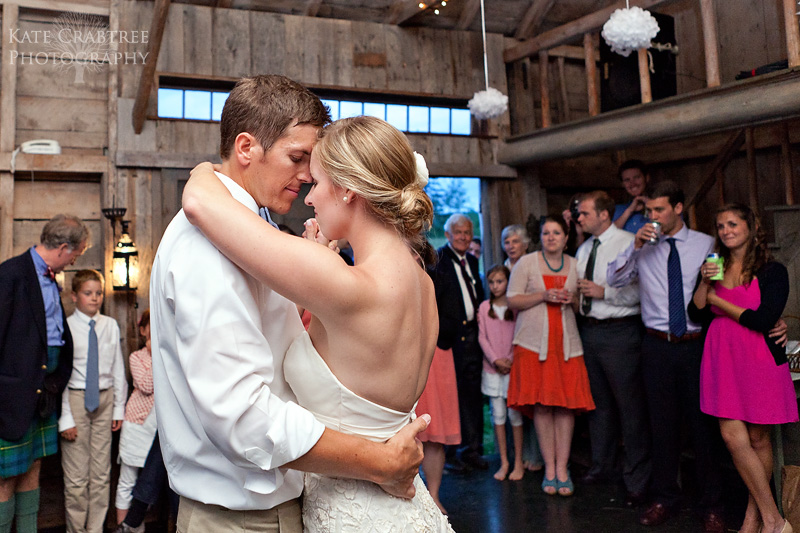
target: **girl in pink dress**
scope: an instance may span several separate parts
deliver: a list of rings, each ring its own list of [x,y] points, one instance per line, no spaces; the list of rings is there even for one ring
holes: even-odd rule
[[[478,310],[479,342],[484,355],[481,390],[489,399],[501,463],[500,469],[493,475],[496,480],[501,481],[508,475],[508,480],[517,481],[522,479],[525,471],[522,455],[523,437],[523,415],[515,410],[507,407],[507,393],[509,382],[509,374],[513,360],[513,343],[516,314],[508,306],[506,291],[510,274],[509,269],[503,265],[496,265],[488,271],[487,278],[491,294],[490,299],[481,303]],[[510,465],[508,459],[506,435],[506,416],[510,420],[512,428],[515,460],[513,469],[509,475]]]
[[[702,280],[694,296],[690,310],[694,318],[701,318],[703,313],[714,313],[707,333],[701,367],[700,407],[703,412],[718,417],[722,437],[732,455],[734,463],[750,493],[744,520],[740,532],[791,533],[793,528],[780,514],[773,499],[769,484],[773,468],[769,425],[798,421],[796,398],[784,349],[769,338],[769,331],[780,317],[788,298],[789,284],[787,269],[779,263],[771,261],[754,212],[746,205],[730,204],[718,210],[716,221],[717,231],[717,249],[724,262],[724,278],[718,282],[709,279],[720,271],[715,263],[705,263],[701,269]]]

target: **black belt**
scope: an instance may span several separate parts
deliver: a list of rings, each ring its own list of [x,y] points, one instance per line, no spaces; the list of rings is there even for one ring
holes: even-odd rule
[[[673,334],[650,328],[646,328],[647,333],[651,335],[671,343],[675,343],[676,344],[696,340],[702,338],[702,332],[687,333],[679,337]]]
[[[637,314],[622,317],[618,317],[603,319],[599,319],[591,317],[581,316],[581,321],[587,324],[594,325],[604,325],[617,323],[636,322],[640,322],[641,319],[641,315]]]

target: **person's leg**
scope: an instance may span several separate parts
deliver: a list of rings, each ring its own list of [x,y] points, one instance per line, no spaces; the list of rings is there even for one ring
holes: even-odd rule
[[[587,475],[590,478],[600,479],[612,476],[616,463],[617,447],[619,432],[619,425],[617,415],[617,407],[607,374],[606,359],[612,356],[617,347],[610,344],[622,342],[619,338],[609,341],[604,334],[609,327],[602,325],[587,325],[582,326],[580,330],[584,348],[584,359],[595,407],[588,415],[592,465]]]
[[[774,501],[769,484],[769,478],[765,471],[764,464],[756,452],[751,441],[751,433],[759,448],[769,444],[769,437],[764,430],[765,426],[751,426],[751,430],[743,421],[724,419],[720,419],[719,424],[722,437],[731,454],[734,464],[745,483],[763,521],[765,532],[779,531],[783,526],[783,520]],[[749,507],[745,517],[747,526],[753,530],[755,525],[752,519],[753,511]]]
[[[443,514],[448,514],[439,499],[439,494],[444,466],[445,458],[444,447],[442,444],[431,442],[423,442],[423,449],[424,457],[421,465],[425,478],[429,492],[434,501]]]
[[[542,469],[543,465],[543,460],[539,446],[534,421],[527,416],[523,416],[523,463],[526,470],[531,471],[538,471]]]
[[[116,514],[116,518],[117,524],[123,522],[131,505],[132,498],[132,490],[135,485],[139,468],[123,463],[120,466],[120,470],[115,500]]]
[[[556,481],[556,449],[554,417],[552,408],[540,405],[534,406],[534,423],[541,453],[544,461],[545,467],[544,479],[546,483],[552,481]],[[556,491],[555,486],[543,486],[543,490],[548,494],[555,494]]]
[[[111,428],[113,405],[113,389],[108,389],[100,392],[100,404],[97,410],[90,415],[91,425],[90,459],[89,478],[89,503],[86,529],[87,533],[102,533],[110,501],[111,442],[112,438]]]
[[[37,533],[38,529],[37,521],[38,515],[40,496],[40,490],[38,487],[33,489],[17,492],[15,499],[16,533]]]
[[[68,392],[70,405],[78,437],[73,442],[62,438],[60,440],[62,467],[64,475],[64,488],[66,527],[67,533],[76,533],[84,530],[86,522],[89,496],[88,489],[88,483],[90,456],[90,424],[84,404],[84,391],[71,390]]]
[[[512,471],[509,475],[509,480],[514,481],[518,481],[523,478],[525,470],[522,457],[523,441],[523,416],[517,411],[508,407],[508,416],[511,423],[514,448],[514,467]]]
[[[572,410],[563,408],[554,408],[554,415],[555,441],[555,451],[556,473],[558,481],[571,484],[570,474],[568,469],[572,438],[574,430],[574,413]],[[571,495],[573,491],[571,487],[559,487],[559,493],[563,495]]]
[[[494,475],[495,479],[501,481],[505,479],[509,469],[507,446],[506,427],[505,429],[507,407],[505,398],[498,396],[490,397],[490,404],[491,414],[494,426],[498,452],[501,461],[501,465],[499,469]]]
[[[15,495],[17,482],[19,476],[12,476],[14,477],[4,478],[0,477],[0,533],[10,533],[15,513]]]

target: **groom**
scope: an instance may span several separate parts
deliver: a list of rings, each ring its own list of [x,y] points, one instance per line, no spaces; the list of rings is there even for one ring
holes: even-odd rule
[[[295,306],[230,262],[180,212],[167,228],[156,255],[151,278],[151,315],[155,396],[161,444],[171,486],[181,497],[177,524],[179,533],[243,531],[302,532],[299,498],[303,485],[302,471],[374,481],[394,495],[412,497],[412,482],[422,458],[421,447],[414,437],[428,425],[423,418],[416,420],[384,445],[329,430],[298,405],[283,375],[283,356],[294,338],[304,331]],[[270,222],[269,212],[286,213],[300,192],[301,184],[310,182],[309,159],[320,128],[331,120],[322,102],[304,87],[282,76],[258,76],[240,80],[227,99],[221,118],[221,144],[222,170],[218,175],[234,197]]]

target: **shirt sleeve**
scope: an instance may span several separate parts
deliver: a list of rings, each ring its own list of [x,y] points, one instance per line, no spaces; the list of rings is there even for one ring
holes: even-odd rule
[[[638,271],[637,264],[638,252],[635,248],[635,240],[613,260],[608,263],[606,276],[608,285],[615,288],[620,288],[630,284],[638,278]]]
[[[70,388],[65,388],[62,394],[62,399],[61,414],[58,423],[58,429],[59,433],[71,428],[75,427],[75,424],[69,401]]]
[[[639,285],[637,280],[633,280],[632,282],[620,288],[612,287],[606,287],[604,290],[604,300],[611,305],[631,307],[632,306],[639,305],[640,301]]]
[[[242,468],[272,470],[305,455],[321,437],[324,427],[312,414],[295,403],[278,397],[272,389],[275,378],[274,358],[278,356],[258,323],[262,313],[274,313],[274,321],[286,322],[286,307],[274,299],[268,299],[269,309],[260,309],[257,297],[260,291],[269,290],[230,262],[206,241],[189,238],[180,251],[173,250],[166,274],[165,296],[173,307],[176,327],[176,357],[188,388],[189,398],[181,398],[195,413],[209,440],[228,460]]]
[[[114,350],[112,368],[112,372],[114,392],[114,399],[112,413],[112,420],[123,420],[127,398],[128,386],[125,374],[125,370],[121,347],[120,331],[118,323],[113,318],[111,326]]]
[[[526,255],[519,259],[512,270],[507,289],[507,297],[515,296],[524,294],[527,287],[528,269],[528,264],[531,259],[537,257],[531,253],[530,255]]]
[[[144,363],[144,355],[148,348],[143,349],[133,352],[130,357],[130,367],[134,388],[138,390],[143,394],[148,396],[153,394],[153,383],[152,368]]]
[[[789,289],[789,281],[787,269],[780,263],[772,262],[764,266],[757,274],[759,286],[761,293],[761,300],[758,308],[754,310],[750,309],[745,310],[739,317],[739,323],[747,328],[764,333],[773,328],[783,312],[788,299]]]
[[[493,364],[498,358],[498,354],[496,354],[490,342],[488,330],[491,327],[488,321],[493,320],[488,316],[488,312],[490,305],[489,300],[486,300],[480,304],[478,314],[478,321],[479,331],[478,338],[479,344],[487,361]]]

